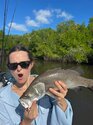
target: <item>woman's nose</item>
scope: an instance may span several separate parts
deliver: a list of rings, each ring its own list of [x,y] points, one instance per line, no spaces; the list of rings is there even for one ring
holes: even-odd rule
[[[17,66],[17,71],[20,71],[22,69],[20,65]]]

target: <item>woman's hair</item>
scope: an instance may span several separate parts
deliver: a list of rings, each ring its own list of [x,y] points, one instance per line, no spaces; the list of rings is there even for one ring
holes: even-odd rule
[[[33,61],[33,59],[32,55],[28,49],[21,44],[18,44],[16,45],[10,49],[9,53],[8,54],[8,64],[9,62],[9,55],[13,52],[20,51],[24,51],[28,53],[28,56],[31,62]]]

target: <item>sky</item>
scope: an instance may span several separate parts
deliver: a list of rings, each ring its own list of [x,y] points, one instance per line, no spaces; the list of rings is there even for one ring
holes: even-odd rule
[[[62,22],[72,20],[76,22],[74,23],[80,24],[85,23],[86,27],[88,25],[89,21],[89,19],[93,17],[93,0],[4,0],[0,0],[0,30],[2,30],[4,25],[4,15],[5,1],[6,1],[7,4],[5,24],[5,33],[7,34],[10,33],[8,34],[24,35],[22,34],[33,32],[31,31],[41,29],[45,28],[49,28],[56,29],[57,25]],[[10,29],[9,31],[9,27],[11,27]],[[11,24],[12,21],[12,26]]]

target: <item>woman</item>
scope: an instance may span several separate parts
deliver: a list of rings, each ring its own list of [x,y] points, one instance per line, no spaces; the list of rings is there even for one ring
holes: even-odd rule
[[[16,82],[14,84],[12,83],[8,85],[5,87],[1,88],[0,93],[0,125],[71,125],[72,123],[72,118],[73,114],[71,106],[68,100],[65,99],[65,97],[67,93],[67,87],[63,82],[59,81],[55,81],[55,83],[54,83],[58,89],[57,90],[55,89],[50,88],[49,91],[57,97],[57,102],[55,103],[51,97],[45,96],[37,102],[35,101],[33,102],[31,107],[27,109],[24,109],[21,105],[19,101],[19,99],[29,86],[35,78],[34,76],[30,74],[34,64],[32,57],[28,50],[24,47],[20,45],[17,45],[10,50],[8,57],[8,63],[7,65],[10,71]]]

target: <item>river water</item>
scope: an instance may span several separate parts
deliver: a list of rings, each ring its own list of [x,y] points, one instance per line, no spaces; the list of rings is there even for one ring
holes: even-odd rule
[[[70,64],[55,62],[49,62],[45,61],[47,62],[43,61],[35,61],[35,63],[34,67],[32,71],[33,73],[40,74],[49,69],[58,68],[60,67],[64,69],[72,69],[77,71],[83,76],[87,78],[93,78],[93,65],[79,64]]]
[[[81,87],[81,89],[77,90],[69,90],[67,95],[66,97],[71,103],[73,110],[74,115],[73,116],[73,125],[93,125],[93,91],[87,88]],[[60,67],[64,69],[69,69],[67,68],[73,69],[79,72],[80,72],[81,75],[87,78],[89,78],[93,79],[93,65],[88,65],[72,64],[66,64],[55,62],[48,62],[40,61],[36,61],[35,65],[32,71],[32,73],[38,74],[38,75],[49,69],[55,68],[59,68]]]

